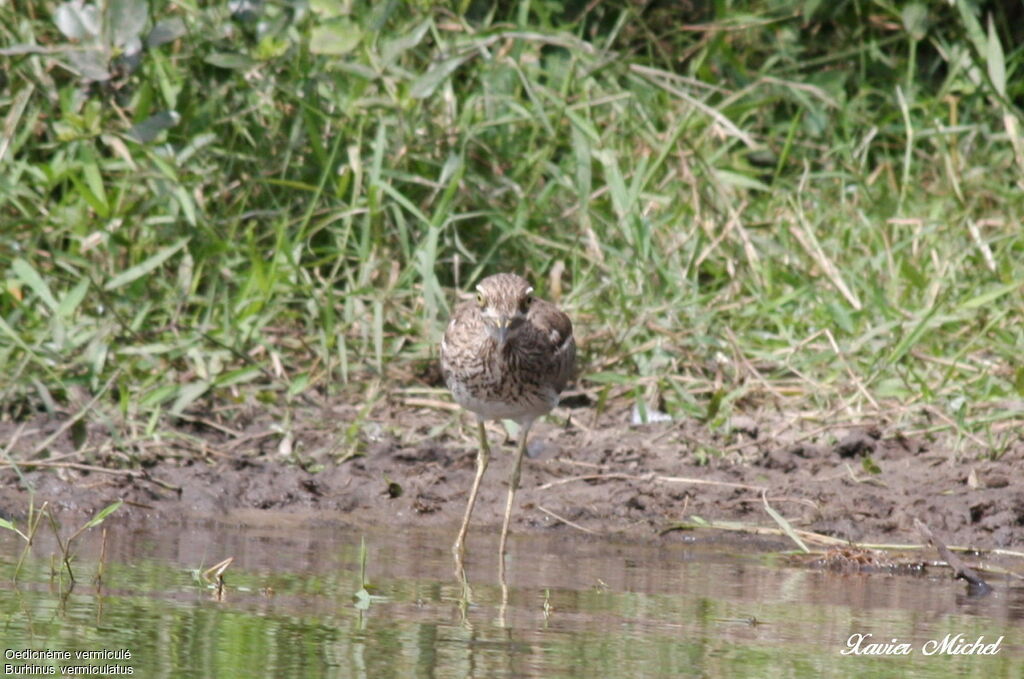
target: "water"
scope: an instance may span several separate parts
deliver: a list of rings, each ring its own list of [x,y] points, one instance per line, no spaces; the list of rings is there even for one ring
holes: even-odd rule
[[[795,566],[782,558],[746,553],[720,545],[632,543],[563,533],[550,537],[513,537],[509,548],[507,601],[497,579],[496,536],[471,532],[467,565],[471,601],[454,575],[448,547],[453,531],[355,530],[309,517],[276,517],[259,525],[208,520],[138,525],[109,520],[105,548],[98,528],[86,533],[74,547],[77,582],[71,587],[66,574],[51,577],[51,556],[60,550],[43,529],[15,584],[11,581],[22,545],[11,532],[0,536],[0,600],[4,654],[0,676],[59,676],[62,668],[92,664],[92,676],[197,677],[548,677],[946,677],[950,676],[1019,677],[1024,673],[1024,589],[997,580],[993,597],[968,599],[964,586],[936,570],[933,577],[834,574]],[[958,634],[967,640],[1003,638],[994,656],[924,655],[923,644]],[[875,635],[866,641],[910,643],[910,655],[877,657],[841,654],[851,634]],[[230,556],[222,595],[197,573]],[[10,654],[26,650],[71,652],[72,659],[16,659]],[[73,657],[77,651],[107,654],[89,661]]]

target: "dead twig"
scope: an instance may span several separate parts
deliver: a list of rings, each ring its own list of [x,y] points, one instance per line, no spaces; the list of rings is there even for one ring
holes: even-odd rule
[[[877,551],[921,551],[928,546],[923,544],[877,543],[855,543],[848,540],[800,529],[793,530],[805,540],[828,546],[845,546],[854,549]],[[677,522],[662,530],[661,534],[679,530],[703,528],[736,532],[747,532],[760,535],[785,535],[781,528],[760,526],[734,521],[709,521],[703,520]],[[986,555],[1006,557],[1017,559],[1024,559],[1024,552],[1004,549],[983,550]],[[1024,576],[1004,569],[981,568],[985,571],[1011,576],[1019,580],[1024,580]],[[951,552],[966,552],[977,553],[978,549],[962,546],[950,546],[946,548]]]
[[[760,535],[784,536],[788,534],[779,527],[760,526],[731,521],[711,521],[689,522],[678,522],[662,530],[659,534],[663,534],[677,530],[685,530],[699,528],[706,528],[734,532],[743,532]],[[836,546],[841,545],[850,545],[849,541],[799,529],[792,529],[794,533],[804,539],[826,545]]]
[[[993,588],[972,568],[967,565],[961,558],[956,555],[939,539],[933,534],[929,527],[916,517],[914,523],[916,529],[938,552],[940,557],[953,569],[955,578],[967,581],[971,595],[982,596],[989,594]]]
[[[765,487],[739,483],[682,477],[673,477],[654,475],[639,475],[620,473],[606,473],[568,477],[549,482],[539,486],[537,490],[545,490],[553,487],[575,482],[597,480],[620,480],[653,481],[668,483],[678,483],[738,488],[762,492]]]
[[[462,407],[455,403],[441,400],[415,397],[408,397],[403,399],[403,405],[413,407],[421,407],[447,411],[452,412],[460,410]]]
[[[116,469],[72,462],[55,462],[48,460],[38,460],[36,461],[0,461],[0,467],[32,467],[73,469],[83,471],[128,476],[150,482],[172,491],[181,492],[181,487],[175,485],[152,476],[142,471],[127,469]]]
[[[585,527],[563,517],[551,511],[540,505],[536,505],[537,509],[557,520],[571,527],[586,533],[594,535],[599,535],[599,532]]]
[[[280,435],[280,431],[269,430],[251,434],[243,435],[229,442],[219,446],[220,450],[215,449],[211,451],[214,455],[229,456],[232,451],[246,444],[266,438]]]
[[[192,415],[185,413],[180,413],[175,416],[183,420],[205,426],[230,436],[235,439],[242,437],[243,433],[216,422],[209,418]]]

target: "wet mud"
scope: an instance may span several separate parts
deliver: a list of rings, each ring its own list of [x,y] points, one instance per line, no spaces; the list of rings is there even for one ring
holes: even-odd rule
[[[627,406],[598,413],[588,407],[561,408],[533,429],[539,458],[525,460],[511,529],[517,533],[614,535],[653,541],[685,540],[687,532],[671,528],[703,521],[735,521],[749,526],[777,527],[764,505],[765,501],[796,528],[856,542],[921,544],[913,519],[920,519],[948,544],[986,549],[1024,547],[1024,485],[1018,483],[1024,445],[1019,439],[995,460],[981,452],[958,452],[941,437],[914,436],[881,422],[822,424],[776,415],[743,415],[716,431],[693,419],[633,426]],[[366,413],[360,404],[339,403],[293,411],[286,425],[256,410],[224,416],[192,415],[177,422],[177,430],[136,442],[114,439],[99,421],[64,429],[50,445],[32,455],[66,421],[43,417],[27,423],[0,423],[0,440],[8,441],[8,459],[23,463],[0,468],[0,516],[23,520],[31,500],[37,508],[45,501],[57,512],[86,516],[121,498],[121,517],[197,516],[244,517],[272,510],[353,525],[450,526],[454,536],[475,470],[475,421],[442,400],[393,398]],[[498,531],[513,457],[513,440],[499,423],[487,427],[494,453],[473,519],[473,531]]]

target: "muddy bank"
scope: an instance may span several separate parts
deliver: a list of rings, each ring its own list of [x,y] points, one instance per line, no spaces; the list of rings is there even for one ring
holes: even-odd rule
[[[680,532],[662,532],[691,517],[774,527],[762,503],[763,488],[772,507],[799,528],[858,542],[921,543],[912,521],[919,517],[949,544],[985,548],[1024,548],[1024,488],[1017,482],[1024,446],[1019,439],[996,460],[957,454],[941,441],[906,435],[880,423],[789,425],[784,417],[737,417],[727,431],[713,432],[695,420],[631,426],[628,408],[612,409],[598,416],[589,407],[556,410],[556,416],[536,426],[534,436],[542,445],[541,457],[526,461],[512,529],[520,533],[590,532],[596,535],[623,534],[652,541],[682,539]],[[86,515],[119,498],[126,502],[119,515],[154,518],[161,515],[240,516],[261,510],[293,512],[358,525],[457,526],[475,470],[475,431],[472,419],[439,403],[412,401],[379,405],[357,428],[360,407],[342,403],[296,412],[289,428],[255,413],[216,420],[199,417],[179,421],[180,430],[140,445],[112,440],[98,423],[66,431],[33,460],[47,467],[21,466],[21,477],[9,464],[0,469],[0,515],[21,520],[30,502],[26,484],[34,487],[36,506],[47,500],[58,512]],[[494,453],[474,517],[474,530],[497,531],[503,511],[513,450],[500,424],[489,428]],[[10,459],[26,460],[63,422],[41,418],[22,427],[0,422],[0,439],[11,443]],[[130,469],[114,468],[127,459]]]

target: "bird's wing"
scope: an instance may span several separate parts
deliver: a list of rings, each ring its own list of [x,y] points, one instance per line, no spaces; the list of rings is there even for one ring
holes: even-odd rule
[[[549,302],[539,300],[530,307],[530,319],[550,344],[551,385],[560,393],[574,374],[575,370],[576,345],[573,335],[572,323],[567,315]]]

